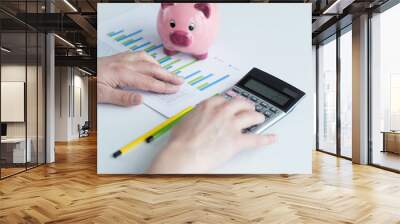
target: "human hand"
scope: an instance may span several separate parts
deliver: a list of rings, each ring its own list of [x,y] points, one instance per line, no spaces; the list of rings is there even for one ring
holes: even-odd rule
[[[97,81],[98,103],[108,103],[123,106],[128,106],[140,104],[143,98],[139,94],[121,89],[125,87],[135,88],[141,90],[168,94],[177,92],[180,86],[183,82],[179,77],[172,74],[163,69],[158,62],[158,61],[143,51],[138,53],[126,52],[106,57],[98,58],[98,72]]]
[[[259,146],[272,144],[276,139],[276,135],[264,135],[249,133],[242,133],[242,130],[256,124],[262,123],[265,119],[263,115],[254,110],[254,105],[242,99],[234,99],[230,101],[225,100],[222,96],[215,96],[201,103],[176,126],[173,129],[168,143],[164,150],[160,153],[154,161],[149,170],[150,173],[169,173],[173,174],[184,173],[204,173],[224,163],[240,152],[244,150]]]

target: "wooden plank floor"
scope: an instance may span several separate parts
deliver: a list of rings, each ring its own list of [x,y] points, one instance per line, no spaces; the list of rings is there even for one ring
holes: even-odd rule
[[[0,181],[0,223],[178,223],[387,223],[400,223],[400,175],[372,167],[353,165],[348,161],[317,152],[314,153],[313,175],[275,175],[205,176],[102,176],[97,176],[96,171],[96,138],[90,137],[83,140],[64,144],[57,144],[56,163],[40,167],[7,179]]]

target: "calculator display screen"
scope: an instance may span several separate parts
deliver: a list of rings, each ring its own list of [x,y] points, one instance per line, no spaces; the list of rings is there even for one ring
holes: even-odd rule
[[[285,94],[279,92],[268,86],[257,80],[253,79],[248,79],[244,84],[244,86],[250,90],[255,92],[276,104],[282,106],[286,105],[291,98],[289,97]]]

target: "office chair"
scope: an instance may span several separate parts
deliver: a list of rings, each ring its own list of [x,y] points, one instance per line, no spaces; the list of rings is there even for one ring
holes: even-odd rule
[[[80,128],[80,125],[78,125],[79,137],[79,138],[83,137],[87,137],[89,134],[90,124],[89,126],[89,121],[85,121],[85,122]]]

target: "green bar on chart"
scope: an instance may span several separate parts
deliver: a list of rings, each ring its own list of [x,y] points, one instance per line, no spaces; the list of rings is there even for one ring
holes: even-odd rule
[[[152,45],[148,47],[143,50],[147,52],[149,49],[150,49],[156,46],[154,45]]]
[[[209,84],[208,83],[207,81],[206,83],[204,83],[201,85],[197,87],[197,89],[201,89]]]
[[[129,43],[133,41],[134,40],[130,38],[130,39],[125,40],[127,41],[125,41],[121,43],[125,46],[130,44]]]
[[[203,76],[200,76],[188,82],[188,84],[191,84],[203,78]]]
[[[166,60],[170,58],[170,56],[166,56],[158,60],[159,63],[161,63]]]
[[[180,61],[182,59],[177,59],[173,61],[168,64],[167,64],[164,66],[162,67],[165,68],[169,67],[176,63]]]
[[[172,72],[174,73],[183,69],[195,63],[196,62],[198,61],[196,60],[194,60],[186,64],[179,67],[175,70]]]
[[[122,35],[115,37],[114,40],[119,41],[125,38],[125,36],[123,33]]]
[[[152,57],[156,57],[157,53],[152,53],[151,55]]]

